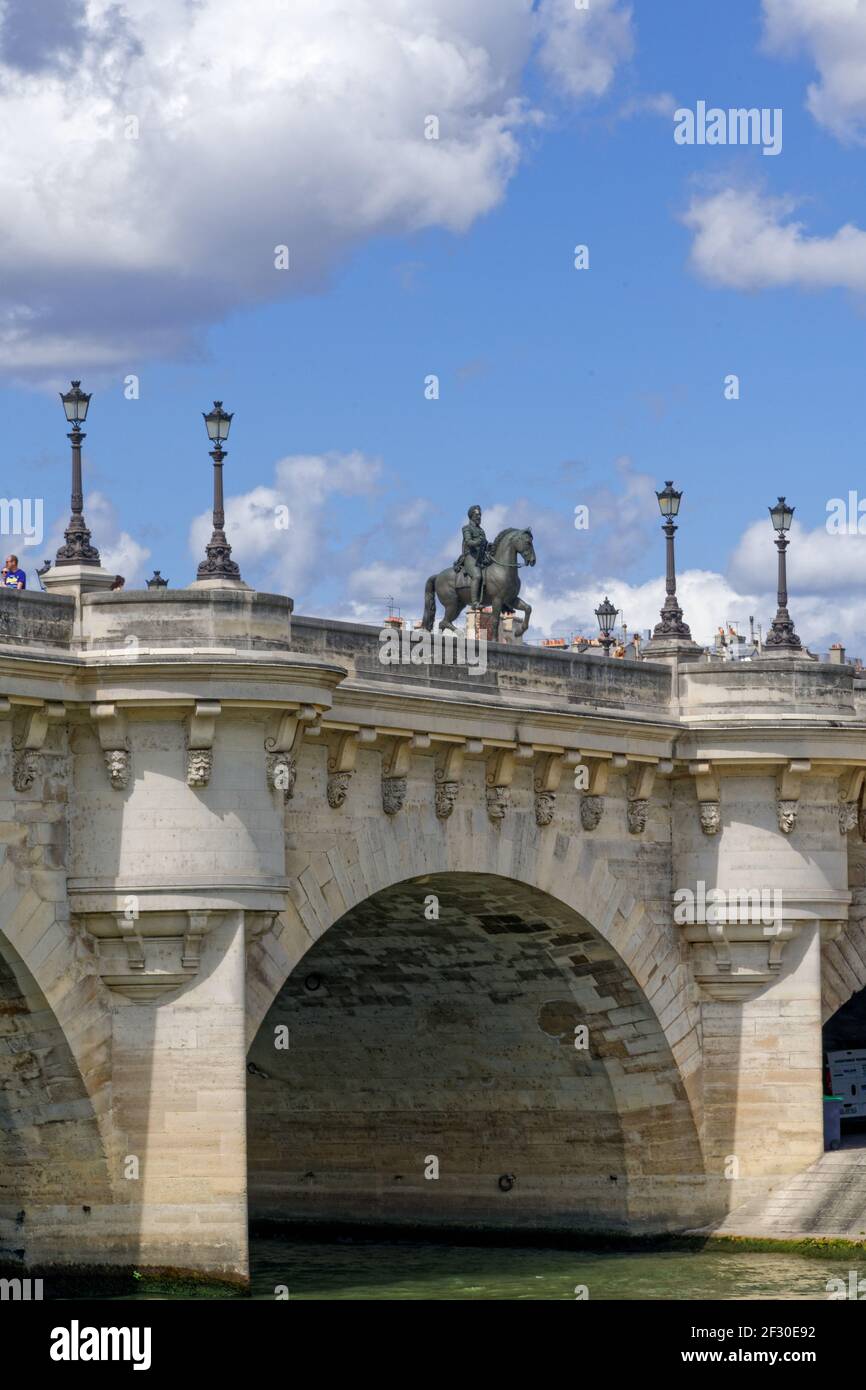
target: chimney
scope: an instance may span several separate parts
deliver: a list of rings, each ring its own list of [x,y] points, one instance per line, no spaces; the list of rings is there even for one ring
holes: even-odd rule
[[[829,661],[834,664],[844,664],[846,657],[845,647],[838,642],[831,645],[829,653]]]

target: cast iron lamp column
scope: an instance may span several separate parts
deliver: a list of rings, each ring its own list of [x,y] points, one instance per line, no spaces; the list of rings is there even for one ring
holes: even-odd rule
[[[674,637],[691,641],[690,629],[683,619],[683,613],[678,603],[676,592],[674,545],[674,535],[677,528],[672,518],[678,514],[682,493],[675,490],[671,481],[666,481],[664,490],[656,493],[661,513],[665,519],[663,529],[666,539],[666,598],[660,614],[661,620],[653,629],[653,641]]]
[[[790,529],[795,508],[787,504],[784,497],[780,497],[775,505],[768,508],[774,529],[777,533],[775,542],[778,552],[777,612],[765,641],[765,646],[777,650],[802,651],[802,643],[796,633],[787,606],[786,550],[789,543],[786,534]]]
[[[83,513],[83,493],[81,459],[81,444],[85,436],[80,425],[85,421],[91,395],[80,390],[80,380],[73,380],[69,392],[60,393],[67,420],[73,427],[68,436],[72,446],[72,470],[71,515],[65,534],[65,544],[59,548],[55,558],[55,566],[78,565],[100,567],[99,550],[91,544],[91,534],[86,525]]]
[[[215,446],[210,455],[214,463],[213,508],[213,530],[211,539],[206,548],[206,559],[198,565],[197,580],[225,578],[240,582],[239,566],[231,558],[231,547],[225,535],[225,530],[222,466],[226,454],[221,446],[228,436],[233,413],[228,413],[223,410],[221,401],[215,401],[212,412],[203,413],[208,436]]]
[[[599,624],[601,645],[603,646],[605,657],[609,656],[609,651],[614,641],[611,635],[616,616],[618,611],[611,603],[606,595],[604,600],[594,612]]]

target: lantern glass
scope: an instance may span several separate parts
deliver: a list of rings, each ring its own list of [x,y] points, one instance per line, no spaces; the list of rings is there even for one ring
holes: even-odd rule
[[[598,620],[600,630],[606,637],[610,634],[613,628],[615,620],[618,610],[610,603],[609,599],[606,595],[604,600],[594,612]]]
[[[784,497],[779,497],[776,504],[768,508],[774,529],[782,535],[790,529],[795,508],[787,504]]]
[[[80,390],[80,381],[72,381],[70,391],[60,394],[67,420],[71,424],[79,424],[85,421],[91,395]]]
[[[674,517],[678,514],[682,493],[674,489],[672,481],[668,480],[665,484],[664,490],[656,493],[662,515],[668,518]]]
[[[221,443],[228,438],[231,421],[234,413],[228,413],[223,410],[221,401],[215,401],[213,409],[209,412],[203,414],[209,439],[215,443]]]

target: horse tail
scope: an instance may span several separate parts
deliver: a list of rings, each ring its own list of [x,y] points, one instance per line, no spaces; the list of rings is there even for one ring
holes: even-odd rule
[[[425,600],[422,627],[428,631],[432,630],[435,618],[436,608],[435,585],[437,576],[433,575],[428,579],[425,589]]]

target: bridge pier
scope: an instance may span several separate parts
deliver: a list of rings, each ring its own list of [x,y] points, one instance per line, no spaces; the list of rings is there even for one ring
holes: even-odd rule
[[[116,1099],[116,1121],[125,1151],[119,1156],[120,1188],[125,1187],[132,1261],[136,1265],[245,1283],[248,1276],[246,1127],[245,954],[244,911],[237,909],[223,912],[203,943],[198,976],[183,992],[159,999],[119,1002],[113,1018],[113,1088]]]
[[[704,1156],[708,1175],[720,1175],[729,1183],[728,1206],[738,1206],[780,1179],[813,1163],[824,1149],[821,1074],[821,1011],[820,926],[813,922],[787,947],[784,974],[754,997],[704,1001],[701,1007],[703,1039]]]

